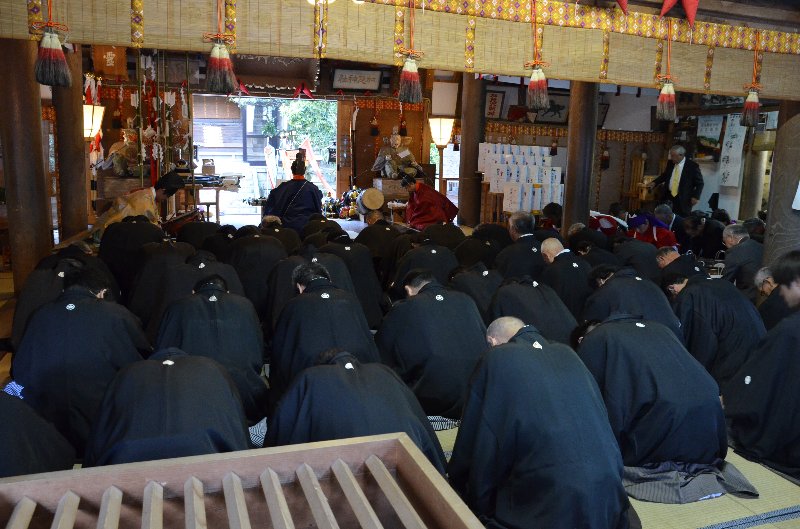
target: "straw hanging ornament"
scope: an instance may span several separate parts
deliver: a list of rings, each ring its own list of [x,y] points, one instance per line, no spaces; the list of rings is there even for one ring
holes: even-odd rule
[[[748,94],[745,102],[743,111],[741,115],[740,124],[745,127],[754,127],[758,124],[760,111],[759,91],[763,88],[758,82],[758,55],[760,50],[759,45],[759,40],[760,34],[756,31],[756,42],[754,50],[754,56],[752,76],[752,80],[750,84],[744,85],[744,88],[748,90]]]
[[[658,79],[664,83],[659,94],[656,112],[656,119],[664,121],[675,121],[677,116],[676,105],[676,96],[673,83],[673,78],[671,74],[671,53],[672,31],[671,23],[667,22],[667,60],[666,75],[658,75]]]
[[[32,24],[34,30],[45,30],[39,45],[37,58],[35,64],[35,75],[36,81],[43,85],[69,87],[72,83],[70,71],[61,44],[57,31],[65,32],[69,30],[66,25],[52,21],[52,0],[48,0],[47,4],[48,14],[48,22],[36,22]]]
[[[233,70],[233,64],[227,46],[235,41],[235,35],[223,33],[223,22],[224,0],[217,0],[217,18],[218,24],[217,33],[204,33],[204,41],[214,43],[208,60],[206,76],[206,87],[209,92],[220,94],[231,94],[237,89],[236,77]]]
[[[531,110],[544,110],[549,109],[550,103],[548,95],[548,84],[546,76],[542,69],[543,66],[549,66],[549,63],[542,61],[537,38],[538,34],[536,0],[532,0],[530,5],[531,19],[533,34],[533,60],[525,63],[524,67],[533,69],[528,86],[527,95],[527,107]]]
[[[401,74],[399,93],[398,97],[400,102],[416,104],[422,102],[422,94],[420,78],[418,70],[417,62],[425,53],[414,49],[415,9],[415,0],[410,0],[409,11],[410,43],[410,48],[400,47],[399,52],[406,56]]]

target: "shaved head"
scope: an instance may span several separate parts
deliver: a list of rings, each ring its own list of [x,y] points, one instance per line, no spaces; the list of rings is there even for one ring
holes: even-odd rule
[[[564,246],[558,239],[554,238],[549,238],[542,242],[541,251],[545,258],[548,263],[553,262],[554,258],[562,251],[564,250]]]
[[[518,318],[514,317],[501,317],[492,322],[487,329],[487,341],[491,346],[495,346],[507,343],[519,330],[525,326],[524,322]]]

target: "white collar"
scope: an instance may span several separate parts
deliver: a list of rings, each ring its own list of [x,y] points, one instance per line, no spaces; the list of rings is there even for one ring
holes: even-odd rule
[[[529,233],[525,234],[522,234],[518,236],[518,239],[524,238],[525,237],[532,236],[535,234]]]
[[[568,249],[563,249],[563,250],[559,252],[556,256],[557,257],[562,254],[568,253],[571,251]]]

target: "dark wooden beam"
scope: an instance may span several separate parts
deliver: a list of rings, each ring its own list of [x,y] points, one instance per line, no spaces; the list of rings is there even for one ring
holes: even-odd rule
[[[564,235],[569,226],[574,223],[588,223],[589,213],[589,199],[597,129],[599,87],[597,83],[578,82],[572,81],[570,91],[567,153],[567,164],[564,195],[562,231]]]
[[[480,220],[481,183],[477,172],[478,152],[484,126],[483,110],[483,82],[472,73],[463,73],[461,99],[461,133],[458,204],[459,210],[458,217],[460,225],[476,226]]]

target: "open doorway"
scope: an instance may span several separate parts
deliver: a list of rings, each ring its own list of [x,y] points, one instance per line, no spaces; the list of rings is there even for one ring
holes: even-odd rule
[[[261,217],[261,206],[271,190],[292,177],[290,165],[299,149],[305,149],[308,168],[306,177],[320,188],[324,194],[336,195],[336,156],[337,102],[325,100],[304,100],[264,97],[231,97],[194,95],[194,160],[205,176],[215,176],[214,182],[220,182],[218,213],[209,202],[216,198],[208,189],[200,188],[198,194],[200,209],[208,208],[210,220],[238,226],[250,224],[258,225]]]

